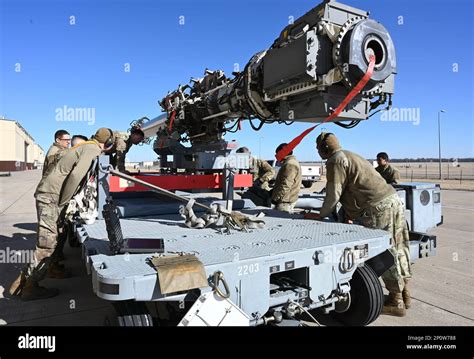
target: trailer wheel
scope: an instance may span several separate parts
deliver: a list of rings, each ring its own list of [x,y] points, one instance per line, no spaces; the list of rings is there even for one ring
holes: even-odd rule
[[[384,297],[382,287],[377,276],[370,266],[366,265],[357,268],[350,282],[351,288],[350,294],[351,296],[351,304],[348,310],[342,313],[333,312],[330,314],[332,318],[348,326],[365,326],[376,320],[382,311],[384,302]]]
[[[313,184],[313,182],[312,181],[304,180],[306,181],[302,181],[302,184],[304,188],[311,188]]]
[[[153,320],[144,302],[128,301],[113,302],[114,311],[106,316],[104,323],[107,326],[136,327],[144,327],[153,326]]]

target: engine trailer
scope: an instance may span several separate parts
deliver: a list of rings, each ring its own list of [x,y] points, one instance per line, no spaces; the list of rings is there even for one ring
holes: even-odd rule
[[[93,289],[98,297],[115,302],[121,324],[143,325],[153,324],[153,306],[160,313],[159,304],[168,303],[177,308],[175,321],[180,321],[192,305],[207,293],[212,292],[216,300],[230,301],[227,307],[239,312],[239,321],[222,322],[221,325],[258,325],[273,322],[277,324],[285,319],[296,320],[307,311],[319,310],[324,313],[332,313],[341,322],[348,325],[367,325],[376,319],[382,311],[384,297],[378,277],[395,262],[389,251],[391,238],[387,232],[354,225],[307,220],[301,215],[290,215],[271,209],[253,206],[250,201],[235,201],[236,207],[242,207],[241,213],[254,215],[263,211],[266,224],[264,228],[251,230],[247,232],[233,231],[224,235],[214,228],[194,229],[185,227],[182,219],[169,202],[161,215],[120,219],[124,238],[163,239],[164,251],[160,256],[174,256],[178,253],[193,254],[203,263],[209,286],[180,292],[163,294],[160,289],[158,270],[151,261],[155,253],[127,253],[112,255],[105,220],[98,220],[94,224],[78,226],[76,230],[77,239],[83,244],[83,252],[88,271],[92,276]],[[217,324],[224,318],[216,313],[207,322]],[[158,315],[154,321],[160,323]]]
[[[182,203],[153,192],[108,192],[113,176],[99,170],[98,208],[106,208],[104,198],[113,199],[115,210],[89,224],[75,222],[72,239],[82,244],[87,270],[92,278],[93,290],[98,297],[112,302],[117,312],[107,322],[123,325],[263,325],[292,325],[309,321],[319,322],[314,318],[327,313],[330,320],[347,325],[367,325],[377,319],[383,308],[384,296],[379,277],[395,263],[390,250],[390,234],[385,231],[331,221],[316,221],[304,219],[302,214],[289,214],[266,207],[255,206],[249,199],[232,200],[233,209],[250,216],[262,216],[266,226],[245,231],[227,230],[220,226],[197,229],[187,227],[179,213]],[[421,196],[430,213],[409,210],[413,201],[421,184],[404,184],[397,190],[402,198],[412,198],[407,203],[407,216],[414,215],[410,226],[412,261],[435,254],[437,237],[413,231],[413,222],[434,227],[440,223],[431,212],[441,215],[440,207],[439,186],[431,186],[427,202],[426,188]],[[173,275],[165,280],[179,283],[189,255],[202,265],[204,284],[164,290],[159,274],[164,268],[156,264],[157,259],[179,259]],[[323,198],[322,194],[300,195],[300,208],[313,209],[321,205]],[[181,192],[182,196],[209,205],[225,205],[229,201],[201,195]],[[125,242],[135,244],[116,252],[117,245],[123,247]],[[101,167],[107,167],[107,159],[101,157]],[[433,223],[418,219],[435,218]]]

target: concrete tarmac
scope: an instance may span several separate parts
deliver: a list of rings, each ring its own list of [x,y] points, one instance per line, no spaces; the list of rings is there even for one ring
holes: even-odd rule
[[[60,280],[46,279],[42,285],[60,288],[61,292],[59,296],[45,300],[26,302],[10,297],[8,290],[10,284],[15,279],[35,245],[36,212],[33,194],[41,176],[39,169],[21,172],[13,172],[11,177],[0,177],[0,324],[23,326],[85,325],[90,326],[103,325],[105,316],[111,311],[111,304],[95,296],[92,291],[91,279],[86,273],[82,257],[81,248],[70,248],[66,243],[65,250],[66,260],[64,264],[74,273],[72,278]],[[442,196],[444,224],[431,232],[438,236],[438,251],[437,256],[418,261],[413,265],[414,277],[411,284],[413,298],[412,307],[405,318],[381,316],[371,325],[383,326],[474,326],[474,192],[443,190]],[[19,254],[15,255],[11,252],[20,250]],[[319,182],[313,190],[321,186]]]

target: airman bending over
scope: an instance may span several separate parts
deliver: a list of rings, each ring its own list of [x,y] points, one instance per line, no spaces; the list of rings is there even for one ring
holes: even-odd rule
[[[83,179],[89,170],[94,159],[101,154],[104,149],[113,145],[113,132],[106,128],[100,128],[91,139],[70,150],[63,156],[52,170],[39,184],[35,194],[37,210],[39,218],[37,243],[34,255],[33,262],[24,268],[19,276],[10,287],[10,294],[19,296],[23,300],[33,300],[47,298],[57,295],[59,290],[53,288],[44,288],[37,284],[49,274],[56,278],[64,278],[68,276],[60,274],[65,271],[51,258],[57,245],[58,234],[64,207],[74,195]],[[50,263],[55,267],[50,269]]]
[[[274,177],[274,171],[271,165],[267,161],[256,158],[252,156],[250,150],[246,147],[241,147],[235,152],[240,153],[248,153],[250,156],[250,171],[253,176],[253,186],[259,188],[269,191],[270,190],[269,181]]]
[[[316,144],[321,158],[326,159],[327,178],[326,195],[324,202],[319,214],[309,216],[305,218],[320,218],[328,216],[334,211],[336,204],[340,202],[349,220],[359,222],[366,227],[388,230],[391,234],[392,246],[391,250],[396,263],[381,276],[389,292],[389,296],[384,305],[383,313],[398,316],[404,316],[411,303],[410,294],[408,290],[408,281],[411,277],[409,242],[409,234],[405,219],[403,204],[393,188],[378,174],[368,161],[357,154],[346,150],[342,150],[334,133],[323,133],[318,136]]]
[[[132,128],[130,134],[114,131],[114,143],[111,149],[107,152],[110,156],[110,164],[117,170],[124,173],[128,173],[125,169],[125,159],[128,152],[132,146],[138,144],[144,140],[144,133],[141,129],[137,128]]]

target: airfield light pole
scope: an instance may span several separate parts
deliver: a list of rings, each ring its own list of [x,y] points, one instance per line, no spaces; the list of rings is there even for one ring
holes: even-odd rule
[[[440,122],[441,113],[445,113],[447,111],[443,110],[439,110],[438,113],[438,133],[439,151],[439,178],[441,181],[442,177],[442,169],[441,160],[442,162],[441,153],[441,147]]]

